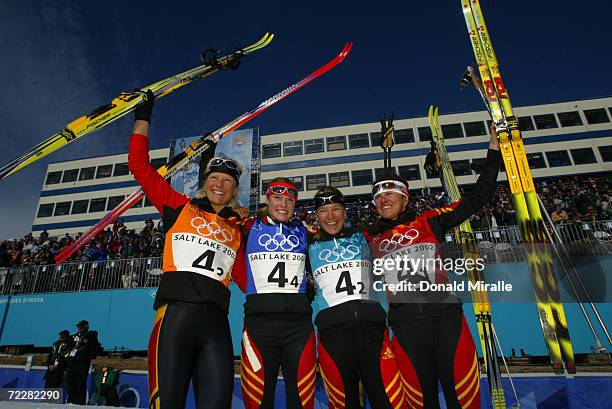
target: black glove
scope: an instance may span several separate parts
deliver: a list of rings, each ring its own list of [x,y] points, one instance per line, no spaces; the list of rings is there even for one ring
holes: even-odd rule
[[[155,96],[151,90],[147,90],[145,99],[143,103],[136,108],[135,113],[135,120],[143,120],[151,123],[151,118],[154,104]]]

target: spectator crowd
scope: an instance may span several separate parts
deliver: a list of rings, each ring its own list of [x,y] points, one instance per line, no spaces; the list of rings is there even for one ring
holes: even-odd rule
[[[612,219],[612,174],[598,177],[575,176],[536,181],[536,188],[554,223],[575,222],[586,222]],[[161,222],[156,226],[152,219],[148,219],[140,232],[128,230],[120,218],[71,257],[68,261],[100,261],[136,258],[161,257],[163,251],[164,231]],[[44,230],[37,239],[30,233],[20,240],[1,241],[0,246],[0,267],[31,266],[54,264],[55,256],[64,248],[68,246],[80,237],[81,232],[73,236],[67,233],[63,237],[53,238]],[[512,196],[507,183],[499,182],[493,198],[486,207],[471,218],[472,228],[479,229],[516,224],[516,217],[512,201]],[[441,206],[447,203],[447,198],[442,188],[425,188],[418,191],[412,191],[410,197],[410,205],[419,212]],[[365,223],[375,216],[372,202],[364,198],[356,199],[351,202],[347,197],[347,222],[354,226]],[[307,203],[300,206],[296,211],[297,216],[309,223],[314,223],[314,211]],[[470,187],[461,189],[463,194]]]

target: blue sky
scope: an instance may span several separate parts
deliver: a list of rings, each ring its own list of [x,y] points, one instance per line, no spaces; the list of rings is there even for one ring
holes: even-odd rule
[[[181,90],[157,103],[151,138],[153,147],[166,147],[171,138],[188,136],[215,129],[290,84],[334,56],[347,40],[354,41],[354,49],[345,63],[249,123],[265,134],[376,121],[382,113],[394,110],[399,118],[423,115],[431,102],[440,105],[443,113],[481,109],[481,103],[474,90],[458,91],[457,79],[473,59],[459,0],[431,2],[386,1],[368,2],[330,1],[289,2],[273,1],[247,2],[180,2],[110,1],[104,2],[3,0],[0,4],[0,83],[1,163],[5,163],[63,127],[72,120],[111,100],[119,91],[143,86],[199,64],[199,54],[208,47],[227,48],[250,44],[267,31],[277,34],[272,44],[243,63],[237,72],[223,72]],[[608,21],[612,13],[612,4],[605,0],[585,2],[555,1],[482,1],[482,6],[514,106],[612,95],[612,28]],[[0,239],[19,237],[29,232],[48,163],[126,151],[132,118],[128,117],[84,138],[0,182]]]

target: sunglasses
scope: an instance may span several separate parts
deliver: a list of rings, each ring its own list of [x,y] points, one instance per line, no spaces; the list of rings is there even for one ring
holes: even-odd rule
[[[237,162],[231,159],[227,158],[215,157],[209,161],[207,166],[207,170],[217,167],[225,166],[226,167],[237,172],[239,177],[240,175],[241,177],[242,171],[240,167]]]
[[[407,189],[406,185],[398,181],[391,180],[387,181],[383,181],[378,183],[373,186],[372,193],[373,197],[375,197],[379,194],[384,192],[388,192],[390,191],[402,194],[407,196]]]
[[[268,187],[266,194],[285,194],[289,196],[297,197],[298,195],[298,190],[294,188],[279,185],[276,185]]]
[[[315,208],[318,208],[327,204],[344,204],[343,196],[340,194],[335,193],[328,196],[315,196],[314,199],[315,204]]]

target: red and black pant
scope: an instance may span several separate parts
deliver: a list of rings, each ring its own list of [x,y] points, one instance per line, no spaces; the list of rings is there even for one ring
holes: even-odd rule
[[[416,408],[439,409],[438,392],[438,381],[440,382],[448,409],[473,409],[480,408],[480,373],[474,343],[462,311],[455,311],[441,315],[392,325],[393,335],[393,346],[397,361],[404,383],[408,407]]]
[[[150,338],[148,352],[149,392],[149,408],[156,409],[184,408],[190,381],[193,383],[195,401],[197,409],[229,409],[231,405],[234,377],[232,342],[227,314],[217,305],[210,303],[189,303],[176,301],[157,308],[154,327]]]
[[[316,376],[315,365],[316,361],[314,332],[310,314],[284,313],[260,313],[246,315],[242,343],[241,366],[241,382],[244,404],[247,409],[274,408],[274,398],[279,369],[281,367],[286,393],[285,408],[290,409],[312,409],[314,405],[315,382]]]
[[[348,328],[319,329],[318,361],[328,397],[329,409],[342,408],[358,409],[364,405],[360,402],[359,383],[361,379],[368,400],[374,409],[405,408],[403,386],[385,325],[373,325]]]

